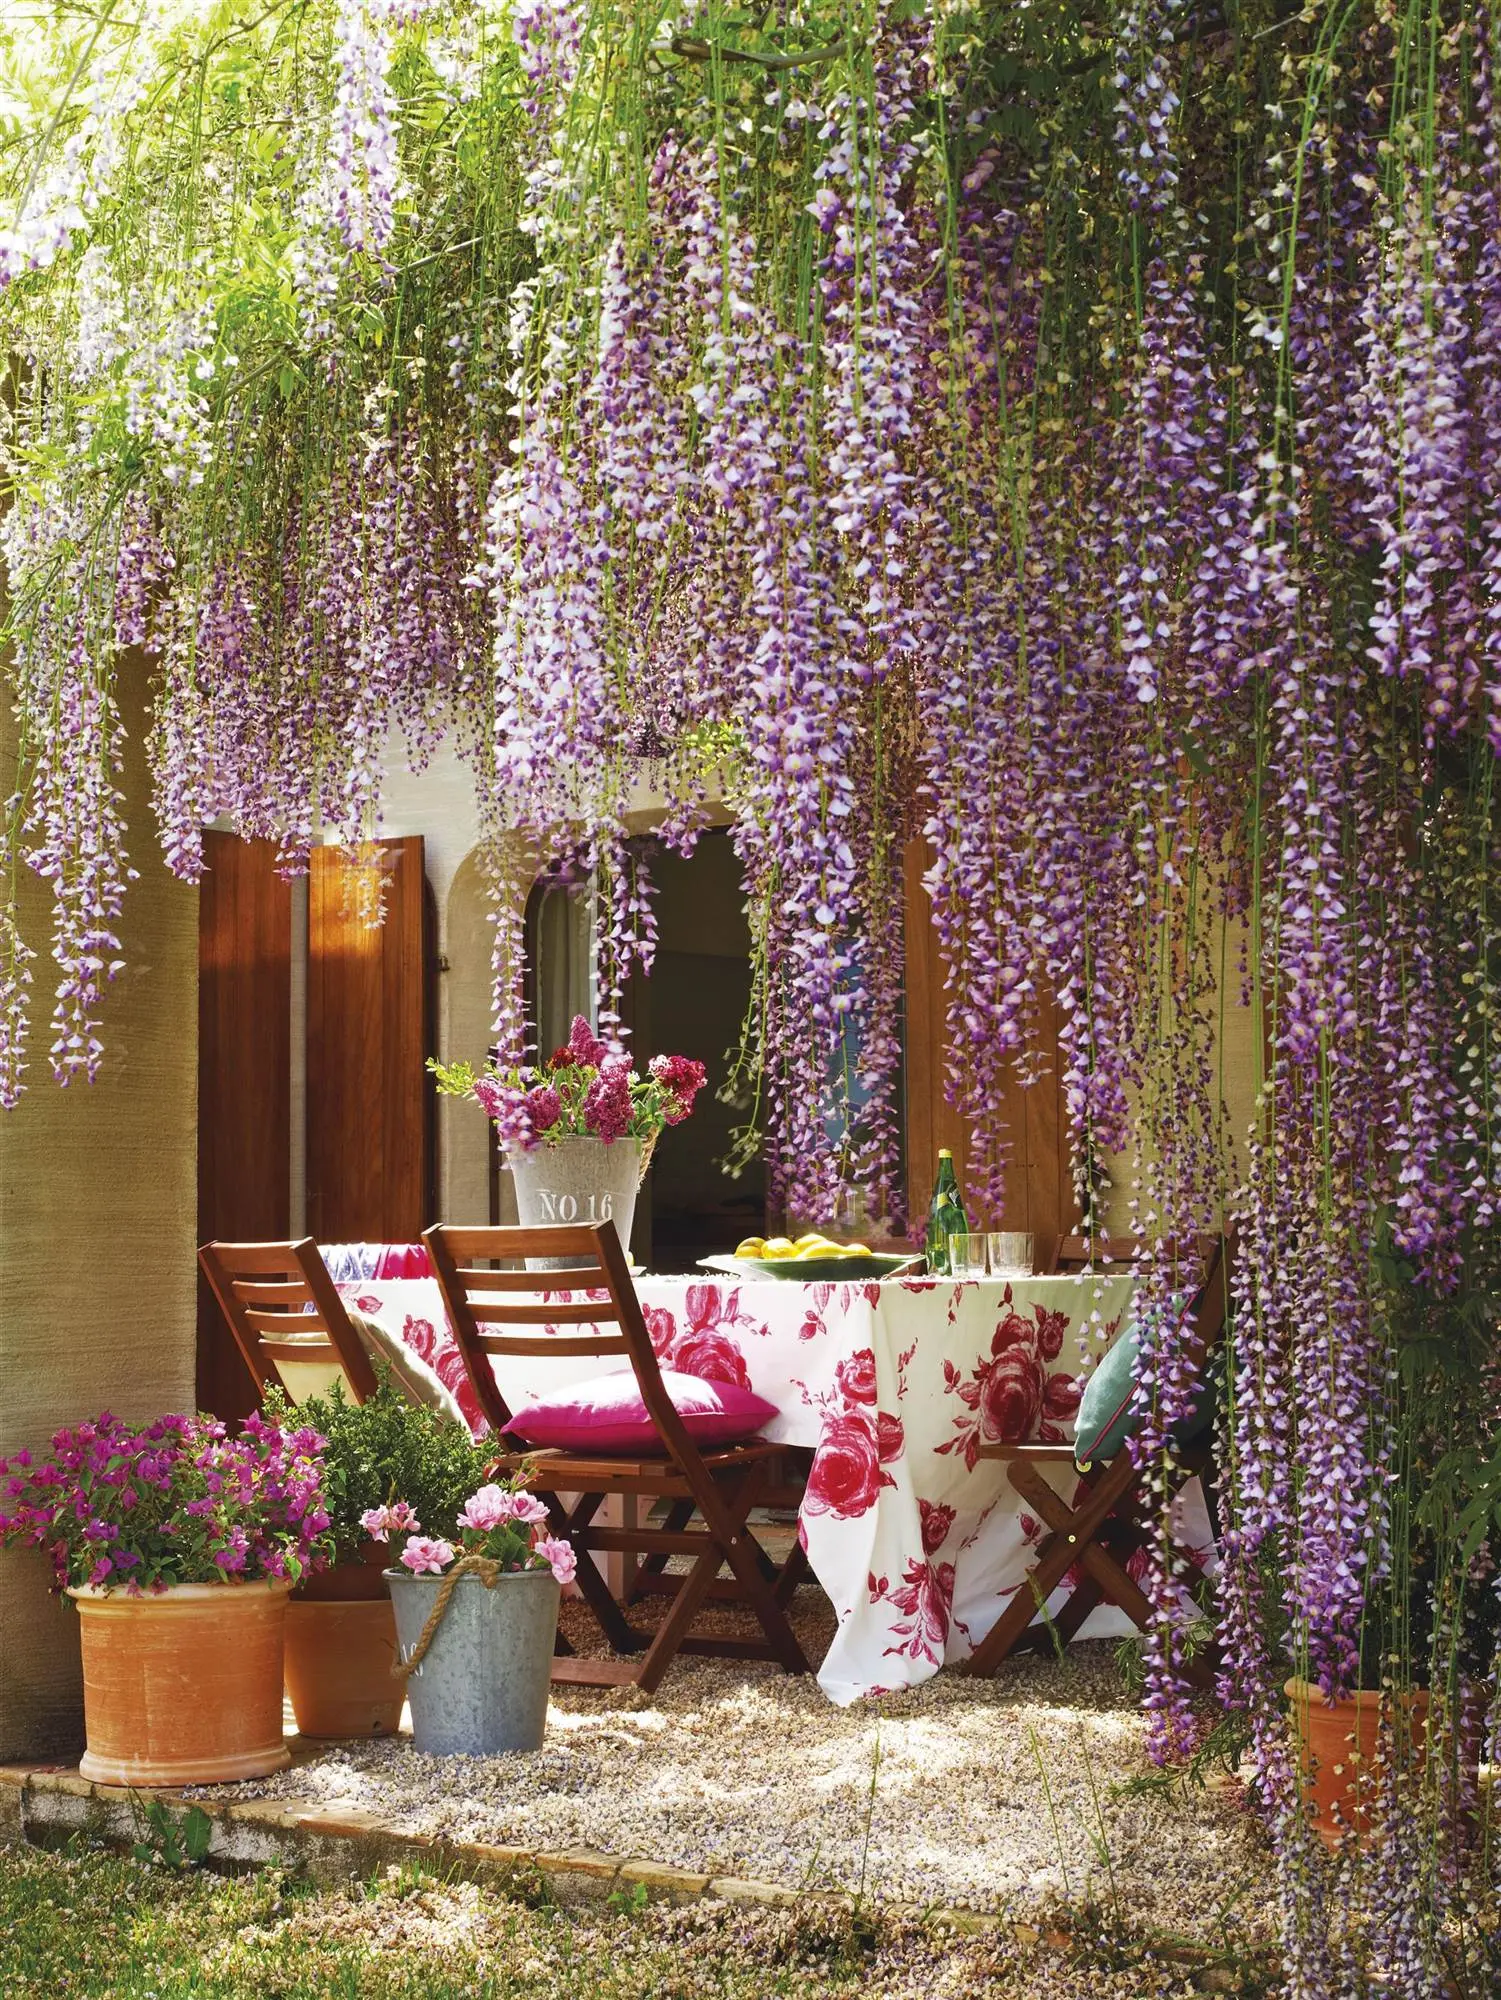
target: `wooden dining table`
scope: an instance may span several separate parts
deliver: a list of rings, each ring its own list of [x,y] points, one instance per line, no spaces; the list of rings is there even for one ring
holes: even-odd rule
[[[838,1626],[817,1678],[837,1704],[920,1683],[945,1664],[966,1660],[1021,1585],[1041,1530],[1008,1482],[1004,1465],[978,1455],[982,1443],[1070,1436],[1083,1375],[1116,1336],[1130,1313],[1134,1281],[1129,1273],[961,1281],[910,1276],[865,1283],[807,1283],[771,1278],[641,1276],[636,1289],[663,1368],[748,1386],[776,1406],[766,1436],[813,1453],[798,1525],[812,1570],[834,1607]],[[448,1383],[475,1429],[483,1426],[433,1279],[357,1278],[339,1286],[348,1303],[397,1332]],[[511,1408],[600,1369],[590,1357],[497,1358],[499,1387]],[[1190,1493],[1182,1507],[1177,1537],[1193,1563],[1213,1560],[1203,1503]],[[1109,1636],[1134,1629],[1112,1606],[1094,1611],[1080,1636]]]

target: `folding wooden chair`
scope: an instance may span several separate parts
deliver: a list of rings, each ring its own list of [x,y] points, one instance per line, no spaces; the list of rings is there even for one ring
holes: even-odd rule
[[[278,1385],[295,1401],[312,1386],[320,1393],[336,1369],[342,1371],[347,1396],[358,1405],[376,1392],[376,1375],[313,1238],[292,1242],[245,1244],[211,1242],[199,1248],[199,1260],[259,1392]]]
[[[1033,1566],[996,1623],[967,1663],[969,1673],[988,1676],[1012,1651],[1066,1646],[1102,1600],[1117,1605],[1144,1631],[1152,1620],[1151,1602],[1125,1569],[1131,1555],[1149,1541],[1151,1530],[1145,1506],[1148,1468],[1136,1465],[1127,1440],[1110,1460],[1076,1466],[1073,1444],[1030,1442],[982,1444],[978,1456],[1004,1461],[1010,1483],[1046,1529]],[[1193,1350],[1200,1373],[1224,1335],[1230,1238],[1201,1238],[1193,1253],[1200,1282],[1188,1308],[1194,1319]],[[1212,1448],[1207,1436],[1175,1449],[1167,1473],[1172,1498],[1212,1468]],[[1057,1269],[1087,1268],[1091,1259],[1088,1239],[1066,1236],[1058,1244]],[[1033,1620],[1072,1570],[1077,1578],[1060,1612],[1034,1626]],[[1046,1468],[1074,1468],[1079,1476],[1072,1500],[1065,1500],[1048,1480]],[[1129,1262],[1139,1247],[1137,1239],[1122,1238],[1107,1245],[1112,1261]],[[1206,1687],[1212,1680],[1211,1663],[1200,1658],[1187,1665],[1187,1677]]]
[[[619,1660],[583,1658],[564,1650],[553,1662],[553,1679],[589,1685],[633,1684],[652,1692],[678,1650],[741,1659],[772,1659],[788,1672],[806,1672],[809,1665],[786,1617],[776,1573],[747,1524],[750,1509],[778,1490],[782,1447],[760,1440],[700,1452],[666,1391],[614,1225],[487,1229],[433,1226],[423,1233],[470,1380],[495,1433],[512,1420],[489,1359],[493,1354],[619,1357],[629,1362],[662,1445],[659,1454],[634,1458],[553,1450],[501,1452],[496,1469],[510,1471],[529,1461],[555,1533],[568,1539],[578,1554],[578,1587]],[[632,1626],[591,1557],[597,1552],[693,1557],[688,1573],[656,1577],[671,1602],[654,1637]],[[706,1601],[727,1596],[749,1609],[761,1625],[762,1639],[694,1636],[690,1629]],[[669,1503],[668,1525],[595,1526],[593,1519],[610,1493]],[[544,1273],[523,1268],[527,1257],[576,1258],[574,1267]],[[543,1302],[540,1293],[564,1289],[575,1296]],[[732,1573],[728,1590],[716,1587],[724,1566]],[[508,1331],[575,1326],[579,1332]],[[605,1298],[579,1298],[583,1291],[605,1292]]]

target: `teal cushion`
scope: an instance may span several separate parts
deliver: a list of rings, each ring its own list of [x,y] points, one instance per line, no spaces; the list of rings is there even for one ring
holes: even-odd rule
[[[1086,1381],[1075,1425],[1075,1463],[1081,1468],[1096,1460],[1111,1461],[1140,1426],[1143,1410],[1134,1379],[1139,1349],[1137,1326],[1133,1319],[1107,1351]],[[1174,1430],[1175,1443],[1186,1444],[1201,1433],[1212,1422],[1217,1395],[1216,1368],[1211,1365],[1190,1413]]]

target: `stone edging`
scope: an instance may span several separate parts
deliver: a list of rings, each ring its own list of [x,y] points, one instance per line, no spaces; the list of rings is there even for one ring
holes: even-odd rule
[[[296,1797],[226,1802],[173,1789],[134,1790],[92,1783],[74,1768],[29,1764],[0,1765],[0,1842],[55,1846],[80,1833],[105,1845],[127,1846],[142,1838],[142,1806],[152,1798],[182,1810],[200,1807],[212,1822],[208,1859],[233,1867],[298,1866],[322,1887],[338,1887],[390,1866],[419,1861],[435,1871],[513,1888],[544,1888],[559,1903],[580,1903],[643,1887],[652,1898],[683,1902],[705,1897],[770,1905],[807,1901],[809,1893],[763,1882],[693,1873],[640,1857],[621,1857],[581,1847],[552,1851],[444,1839],[371,1813]],[[958,1910],[949,1914],[958,1927],[988,1930],[1003,1919]]]
[[[230,1869],[297,1868],[323,1889],[338,1889],[393,1867],[418,1864],[439,1875],[478,1882],[529,1898],[544,1895],[564,1906],[645,1892],[651,1899],[683,1904],[705,1898],[763,1906],[850,1905],[847,1893],[793,1889],[756,1880],[693,1873],[639,1857],[620,1857],[583,1847],[552,1851],[444,1839],[374,1814],[293,1797],[230,1802],[170,1789],[129,1789],[93,1783],[72,1766],[0,1763],[0,1846],[21,1844],[56,1848],[75,1835],[114,1848],[128,1848],[144,1836],[143,1807],[152,1799],[186,1811],[197,1805],[211,1821],[208,1860]],[[998,1915],[951,1908],[882,1902],[882,1909],[962,1934],[1008,1930],[1024,1944],[1046,1943],[1065,1955],[1075,1947],[1072,1937]],[[1158,1956],[1200,1969],[1199,1990],[1220,1990],[1216,1954],[1187,1945],[1160,1948]]]

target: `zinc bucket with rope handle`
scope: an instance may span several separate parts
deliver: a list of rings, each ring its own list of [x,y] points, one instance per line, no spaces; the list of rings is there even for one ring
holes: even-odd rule
[[[406,1683],[416,1749],[422,1753],[486,1755],[539,1749],[543,1741],[561,1588],[549,1567],[505,1571],[483,1555],[466,1555],[442,1575],[416,1575],[399,1568],[384,1571],[396,1617],[399,1659],[393,1673]]]

